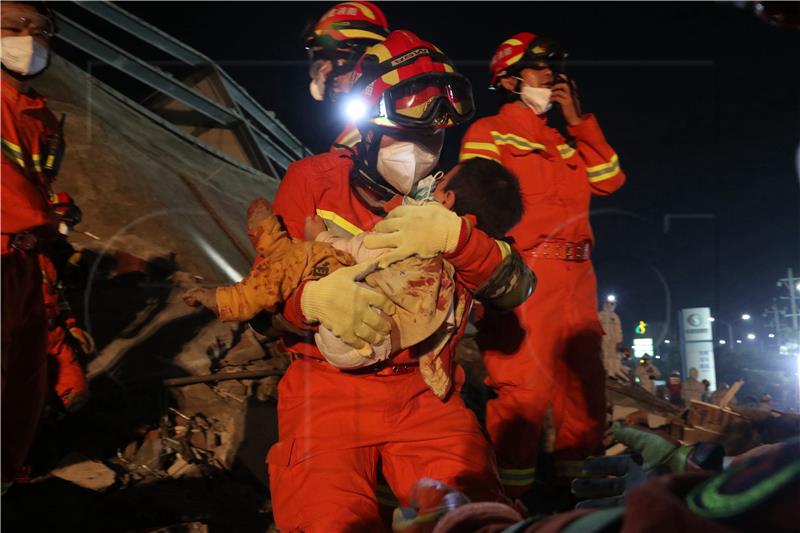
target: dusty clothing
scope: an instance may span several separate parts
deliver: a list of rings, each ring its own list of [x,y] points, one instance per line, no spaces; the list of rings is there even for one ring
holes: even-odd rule
[[[459,395],[453,393],[464,378],[454,359],[455,347],[467,324],[463,319],[436,359],[453,384],[443,400],[433,394],[416,363],[413,350],[404,350],[392,358],[400,373],[341,372],[326,362],[310,336],[283,338],[294,360],[279,384],[279,439],[268,454],[271,492],[276,523],[284,531],[365,531],[382,530],[375,490],[375,475],[379,458],[388,483],[402,505],[408,504],[408,493],[415,480],[428,476],[465,492],[473,501],[500,498],[500,489],[491,450],[474,415],[465,407]],[[306,217],[316,214],[348,235],[356,235],[369,230],[386,215],[369,209],[350,185],[350,173],[353,163],[345,150],[307,158],[291,165],[280,185],[274,204],[275,212],[284,219],[290,236],[302,236]],[[457,249],[444,258],[456,268],[455,294],[469,305],[470,293],[491,277],[502,261],[502,250],[484,233],[463,231]],[[285,304],[284,315],[296,326],[303,326],[304,320],[300,306],[302,288]]]
[[[2,81],[2,134],[2,166],[0,183],[2,203],[0,212],[2,267],[2,432],[2,483],[12,482],[25,459],[34,435],[47,392],[47,324],[42,296],[42,279],[35,249],[26,250],[10,246],[15,239],[19,242],[25,232],[31,233],[41,240],[53,234],[54,229],[48,205],[49,180],[42,172],[42,147],[57,127],[57,120],[47,108],[45,99],[33,93],[24,94]]]
[[[644,364],[639,364],[636,369],[635,375],[639,380],[639,385],[652,394],[655,395],[656,387],[654,380],[661,377],[661,373],[659,369],[648,361]]]
[[[585,115],[581,124],[568,128],[577,143],[570,145],[563,136],[529,108],[513,103],[504,105],[498,114],[478,120],[470,126],[462,141],[460,160],[479,157],[498,161],[518,177],[525,209],[522,221],[510,231],[527,265],[538,275],[538,286],[532,297],[514,310],[513,321],[506,316],[485,322],[480,337],[489,383],[499,396],[487,402],[487,429],[495,448],[508,495],[522,494],[532,485],[538,453],[539,434],[548,405],[552,404],[556,431],[556,456],[574,460],[599,451],[605,419],[605,379],[601,351],[602,328],[598,322],[595,273],[587,256],[567,259],[565,251],[585,253],[592,245],[593,237],[589,221],[590,198],[612,194],[625,180],[615,153],[592,115]]]
[[[388,358],[395,352],[415,346],[415,354],[419,357],[420,369],[426,382],[437,397],[443,399],[449,390],[451,382],[438,356],[462,319],[466,308],[464,299],[455,300],[454,269],[451,265],[438,256],[430,259],[411,257],[370,274],[364,279],[367,285],[380,291],[396,304],[397,312],[389,317],[393,324],[394,340],[389,338],[380,346],[372,346],[365,352],[356,351],[322,326],[315,336],[316,343],[329,362],[340,368],[359,368]],[[363,246],[364,233],[348,238],[337,237],[326,231],[316,238],[349,253],[360,263],[372,260],[385,251],[380,249],[369,249]]]
[[[257,239],[256,248],[261,259],[243,280],[233,285],[217,288],[216,292],[218,316],[224,321],[241,320],[249,320],[261,311],[275,312],[278,308],[303,281],[319,279],[342,267],[356,264],[351,256],[324,243],[310,242],[293,239],[280,227],[280,223],[275,215],[270,215],[261,226],[262,231]]]
[[[322,326],[315,335],[315,342],[327,360],[336,367],[348,369],[364,367],[389,358],[393,353],[416,345],[423,376],[437,397],[444,398],[451,385],[448,375],[437,356],[455,329],[456,315],[459,321],[463,317],[465,304],[454,300],[454,268],[440,257],[429,259],[411,257],[368,275],[363,283],[386,295],[396,306],[397,312],[390,316],[394,334],[378,346],[368,346],[366,350],[356,350]],[[291,239],[281,227],[276,216],[272,215],[262,224],[256,247],[262,259],[242,282],[216,290],[218,314],[222,320],[248,320],[262,310],[273,312],[305,281],[318,279],[342,267],[375,259],[383,250],[371,250],[363,246],[363,234],[350,238],[340,238],[325,232],[314,242]],[[447,317],[452,316],[450,325],[445,324]]]

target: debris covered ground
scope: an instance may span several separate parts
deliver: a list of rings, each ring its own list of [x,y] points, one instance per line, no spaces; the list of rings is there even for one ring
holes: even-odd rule
[[[290,361],[278,342],[262,346],[243,325],[219,323],[211,313],[190,308],[179,298],[187,287],[227,282],[226,268],[244,271],[249,263],[244,228],[245,201],[257,195],[272,196],[276,184],[219,161],[140,116],[121,99],[96,87],[90,100],[83,97],[87,80],[71,66],[57,60],[42,87],[56,113],[66,112],[70,151],[57,186],[72,193],[85,212],[80,228],[100,237],[99,241],[78,233],[74,243],[85,252],[68,282],[73,309],[94,335],[99,348],[97,358],[87,363],[93,396],[84,409],[70,417],[53,411],[47,414],[31,459],[32,471],[3,498],[2,526],[9,531],[100,531],[105,532],[266,531],[272,523],[264,457],[277,432],[277,382]],[[655,397],[635,385],[608,380],[609,417],[664,429],[684,442],[720,441],[731,455],[800,433],[800,420],[796,415],[695,403],[683,409]],[[466,337],[458,355],[467,372],[466,401],[480,416],[489,393],[482,384],[483,370],[473,337]],[[240,223],[220,224],[214,210],[242,213]],[[213,257],[237,258],[222,266]],[[608,454],[624,450],[610,442]],[[93,182],[83,170],[92,165]],[[172,205],[191,206],[183,210],[170,209]],[[100,209],[114,199],[113,209]]]

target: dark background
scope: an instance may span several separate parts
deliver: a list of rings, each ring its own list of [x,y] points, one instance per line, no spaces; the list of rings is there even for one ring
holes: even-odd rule
[[[672,337],[676,311],[682,307],[711,306],[713,314],[734,325],[736,337],[755,327],[734,320],[747,311],[760,323],[762,311],[778,293],[775,281],[800,264],[800,218],[797,165],[800,118],[800,31],[770,25],[753,14],[752,8],[723,3],[380,2],[392,29],[409,29],[440,47],[454,60],[458,69],[473,81],[479,117],[497,112],[497,104],[488,87],[488,60],[499,43],[518,31],[532,31],[557,38],[570,53],[569,74],[579,82],[584,110],[596,113],[629,178],[627,184],[613,196],[594,200],[592,220],[597,242],[594,261],[598,273],[600,297],[610,292],[617,294],[627,340],[639,319],[668,324],[655,337]],[[272,110],[313,151],[325,151],[344,123],[332,106],[314,102],[308,94],[307,62],[302,43],[303,29],[334,3],[124,2],[120,6],[216,60],[265,107]],[[454,164],[463,127],[451,130],[442,163]],[[155,49],[141,49],[144,59],[160,60],[161,56]]]

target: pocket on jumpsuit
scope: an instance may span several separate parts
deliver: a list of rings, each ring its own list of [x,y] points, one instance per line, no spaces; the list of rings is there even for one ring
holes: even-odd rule
[[[509,144],[508,151],[512,157],[507,166],[520,180],[520,184],[523,196],[536,196],[548,193],[553,185],[552,170],[551,166],[554,162],[553,157],[544,150],[537,148],[524,148]],[[541,169],[542,173],[537,171],[535,179],[525,178],[531,175],[531,167]]]
[[[282,475],[287,469],[291,463],[292,455],[292,451],[294,447],[295,439],[288,441],[280,441],[272,445],[267,454],[266,459],[268,466],[268,471],[270,484],[278,484]]]

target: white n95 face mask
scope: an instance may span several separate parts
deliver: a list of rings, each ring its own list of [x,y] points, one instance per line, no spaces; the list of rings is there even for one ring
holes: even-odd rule
[[[538,115],[545,113],[551,109],[552,105],[551,99],[552,91],[550,88],[538,87],[532,87],[524,83],[524,81],[520,78],[515,78],[523,82],[523,86],[519,94],[523,103],[524,103]]]
[[[399,194],[407,195],[418,181],[428,175],[435,167],[438,162],[439,154],[433,153],[416,143],[405,141],[398,141],[388,146],[380,148],[377,160],[377,169],[386,182],[392,186]]]
[[[26,36],[14,36],[2,37],[2,50],[0,50],[0,55],[2,58],[2,63],[7,69],[24,76],[28,76],[35,75],[43,71],[47,67],[49,54],[48,49],[37,42],[32,35]]]

